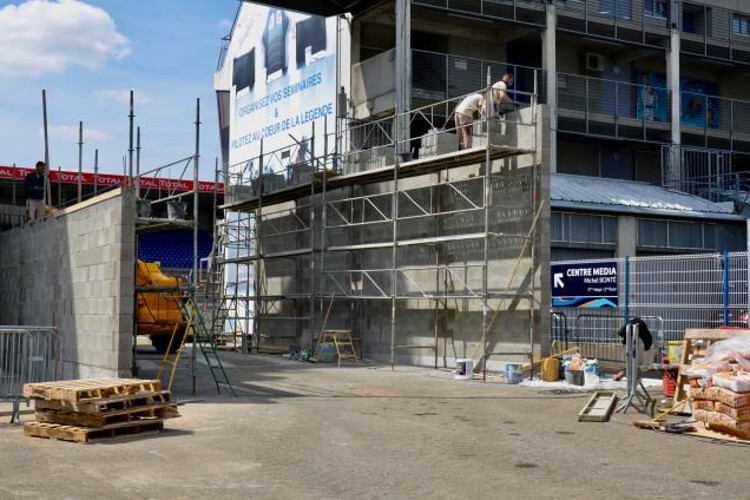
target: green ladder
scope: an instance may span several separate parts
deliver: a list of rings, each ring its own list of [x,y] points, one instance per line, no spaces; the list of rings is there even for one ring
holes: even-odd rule
[[[207,327],[202,313],[192,297],[186,296],[177,301],[184,317],[186,321],[193,317],[192,325],[193,329],[193,343],[197,344],[205,360],[217,388],[217,392],[221,393],[221,386],[223,385],[229,389],[233,396],[237,395],[231,383],[218,354],[213,324],[211,328]]]

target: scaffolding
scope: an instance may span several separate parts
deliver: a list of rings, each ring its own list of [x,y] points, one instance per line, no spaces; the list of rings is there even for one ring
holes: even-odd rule
[[[491,355],[534,360],[535,326],[538,315],[539,215],[544,205],[540,200],[538,77],[534,75],[534,91],[514,93],[522,107],[505,111],[493,102],[488,70],[488,86],[478,91],[485,95],[489,112],[471,125],[474,147],[457,150],[455,108],[464,95],[379,119],[361,121],[339,118],[331,131],[327,120],[314,124],[312,137],[277,151],[264,152],[262,140],[258,157],[219,170],[225,186],[224,219],[218,222],[214,257],[226,280],[225,300],[236,304],[226,328],[242,332],[242,352],[272,350],[287,351],[290,346],[306,347],[330,321],[354,332],[359,353],[387,357],[392,367],[401,353],[428,351],[436,368],[442,351],[443,358],[477,357],[483,368]],[[522,326],[522,348],[518,349],[519,337],[497,339],[498,315],[510,313]],[[412,129],[411,137],[400,141],[394,134],[400,124]],[[472,333],[458,342],[463,344],[463,355],[456,346],[463,325]],[[380,322],[380,333],[372,336],[373,323]],[[326,310],[334,304],[330,319]]]

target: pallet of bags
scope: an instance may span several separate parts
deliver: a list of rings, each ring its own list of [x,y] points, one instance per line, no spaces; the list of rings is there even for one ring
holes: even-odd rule
[[[89,442],[96,439],[163,430],[165,419],[179,417],[176,403],[171,401],[170,391],[162,390],[161,382],[157,380],[119,379],[91,379],[29,384],[24,385],[24,396],[35,401],[35,422],[26,422],[23,433],[27,436],[78,442]]]
[[[750,439],[750,388],[748,376],[739,367],[735,367],[733,371],[714,373],[708,382],[710,386],[690,389],[693,398],[694,418],[704,423],[708,429],[746,440]]]

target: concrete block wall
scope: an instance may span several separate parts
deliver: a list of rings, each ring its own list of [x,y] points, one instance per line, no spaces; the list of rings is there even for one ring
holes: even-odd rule
[[[56,326],[60,333],[64,378],[118,377],[129,376],[132,362],[133,311],[135,255],[135,199],[133,191],[128,189],[107,193],[78,206],[71,207],[59,216],[0,234],[0,324]]]

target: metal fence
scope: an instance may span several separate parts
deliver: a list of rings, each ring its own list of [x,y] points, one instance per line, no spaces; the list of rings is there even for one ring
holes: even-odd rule
[[[617,263],[619,298],[617,307],[594,309],[566,307],[552,308],[552,340],[564,347],[580,346],[585,355],[607,361],[624,362],[622,339],[616,334],[627,318],[640,317],[645,321],[655,338],[654,358],[666,351],[668,342],[682,340],[686,328],[748,327],[748,252],[727,252],[721,253],[620,258],[584,262],[589,263]],[[583,261],[568,261],[563,264],[581,264]]]
[[[30,383],[59,380],[61,375],[61,361],[59,335],[56,329],[49,327],[25,326],[0,326],[0,401],[9,401],[13,403],[11,422],[17,421],[20,409],[20,403],[23,399],[23,384]]]

